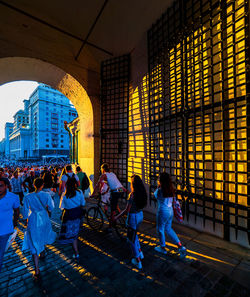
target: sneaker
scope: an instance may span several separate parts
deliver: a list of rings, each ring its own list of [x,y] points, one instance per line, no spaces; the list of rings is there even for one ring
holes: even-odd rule
[[[79,254],[75,255],[74,253],[73,255],[73,259],[74,259],[78,260],[79,258]]]
[[[142,269],[142,264],[140,260],[139,262],[134,258],[132,258],[131,263],[139,269]]]
[[[141,260],[144,259],[144,255],[142,251],[139,253],[139,256]]]
[[[166,249],[160,246],[157,246],[154,248],[155,250],[156,251],[163,254],[167,254],[167,253]]]
[[[179,247],[178,250],[180,255],[180,259],[186,258],[185,257],[187,254],[186,248],[183,246]]]

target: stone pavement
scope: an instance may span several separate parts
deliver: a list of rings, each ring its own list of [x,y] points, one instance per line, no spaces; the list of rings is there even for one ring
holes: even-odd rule
[[[17,240],[5,255],[3,269],[0,275],[0,296],[18,296],[22,297],[35,296],[49,296],[53,297],[62,296],[136,296],[165,296],[192,296],[197,297],[201,296],[210,297],[215,296],[250,297],[250,251],[246,249],[214,237],[177,224],[173,226],[188,250],[188,257],[184,260],[179,259],[174,245],[168,242],[169,254],[161,255],[153,250],[158,243],[155,226],[155,218],[152,214],[144,213],[145,220],[140,229],[139,235],[141,244],[145,257],[142,271],[137,270],[130,264],[131,254],[125,241],[121,241],[115,233],[108,235],[101,231],[97,232],[91,230],[84,221],[79,240],[80,259],[77,264],[72,258],[72,249],[69,245],[63,246],[56,243],[52,246],[47,246],[47,256],[45,260],[40,262],[42,277],[42,282],[38,284],[33,282],[32,275],[34,270],[30,252],[21,252],[24,227],[21,220]],[[59,222],[60,211],[57,207],[52,216],[53,227],[58,233],[60,226]]]

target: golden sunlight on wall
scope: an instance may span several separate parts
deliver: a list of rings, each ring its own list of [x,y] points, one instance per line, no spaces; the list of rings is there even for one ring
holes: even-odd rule
[[[130,181],[130,176],[133,174],[138,174],[143,180],[146,185],[149,185],[149,143],[148,126],[149,122],[148,109],[148,79],[146,75],[142,80],[141,84],[134,90],[131,90],[130,94],[129,111],[129,150],[128,167],[128,171],[129,183]]]
[[[94,172],[94,151],[93,128],[93,108],[89,97],[87,93],[83,87],[71,76],[68,73],[60,82],[57,87],[58,90],[62,92],[65,96],[71,100],[77,110],[79,118],[79,125],[80,134],[78,138],[78,160],[79,164],[82,168],[88,175],[92,175]]]
[[[167,61],[163,55],[159,56],[159,64],[154,67],[151,74],[150,105],[155,126],[151,129],[153,146],[151,150],[151,158],[156,160],[152,161],[156,173],[165,169],[182,181],[185,175],[185,184],[191,192],[202,196],[211,197],[247,206],[247,138],[246,105],[246,70],[245,57],[246,53],[245,34],[245,9],[243,0],[238,1],[228,1],[229,5],[226,12],[226,17],[222,20],[221,6],[219,6],[213,10],[214,17],[210,18],[200,27],[192,32],[175,46],[168,50]],[[138,96],[134,92],[134,100]]]
[[[195,117],[188,119],[188,141],[189,179],[192,192],[199,194],[213,195],[217,198],[232,202],[237,202],[235,192],[239,204],[247,205],[246,195],[247,191],[247,171],[246,120],[246,100],[237,103],[233,103],[223,107],[219,106],[202,113],[195,113]],[[208,30],[209,23],[195,31],[183,44],[183,53],[186,57],[186,62],[187,76],[186,80],[188,108],[192,109],[227,100],[241,97],[246,95],[246,82],[244,12],[244,6],[232,14],[233,5],[227,8],[226,28],[226,38],[222,36],[222,21],[219,14],[212,19],[213,25],[212,30]],[[173,91],[172,97],[176,100],[179,108],[179,98],[180,80],[170,82],[178,85]],[[180,45],[177,45],[177,66],[173,71],[180,72],[178,61],[180,54]],[[237,8],[242,5],[243,1],[236,1]],[[170,60],[174,62],[175,57],[172,53]],[[235,19],[235,27],[233,32],[233,15]],[[178,77],[177,72],[174,77]],[[214,166],[214,172],[211,171]]]

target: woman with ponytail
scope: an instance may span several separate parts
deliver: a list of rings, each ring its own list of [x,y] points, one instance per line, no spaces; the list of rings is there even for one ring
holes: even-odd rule
[[[128,198],[126,208],[114,219],[116,220],[122,215],[127,212],[128,213],[127,218],[127,225],[128,229],[127,234],[127,240],[130,245],[133,255],[132,264],[136,266],[138,269],[142,269],[142,265],[141,261],[144,257],[143,253],[141,249],[137,233],[139,227],[143,220],[143,209],[147,203],[147,195],[146,190],[143,183],[141,179],[138,175],[133,175],[131,178],[131,192]]]

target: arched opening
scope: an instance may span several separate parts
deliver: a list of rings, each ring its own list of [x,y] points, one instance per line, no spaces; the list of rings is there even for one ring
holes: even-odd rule
[[[94,130],[98,130],[99,126],[94,129],[94,124],[93,103],[81,83],[68,73],[53,65],[38,59],[18,57],[14,57],[10,58],[4,58],[0,59],[0,85],[13,81],[24,80],[31,80],[40,82],[48,85],[64,94],[74,105],[78,113],[80,126],[78,163],[89,176],[93,174],[99,169],[94,165],[99,163],[99,151],[98,153],[99,143],[94,143]],[[93,149],[97,147],[97,152]]]

